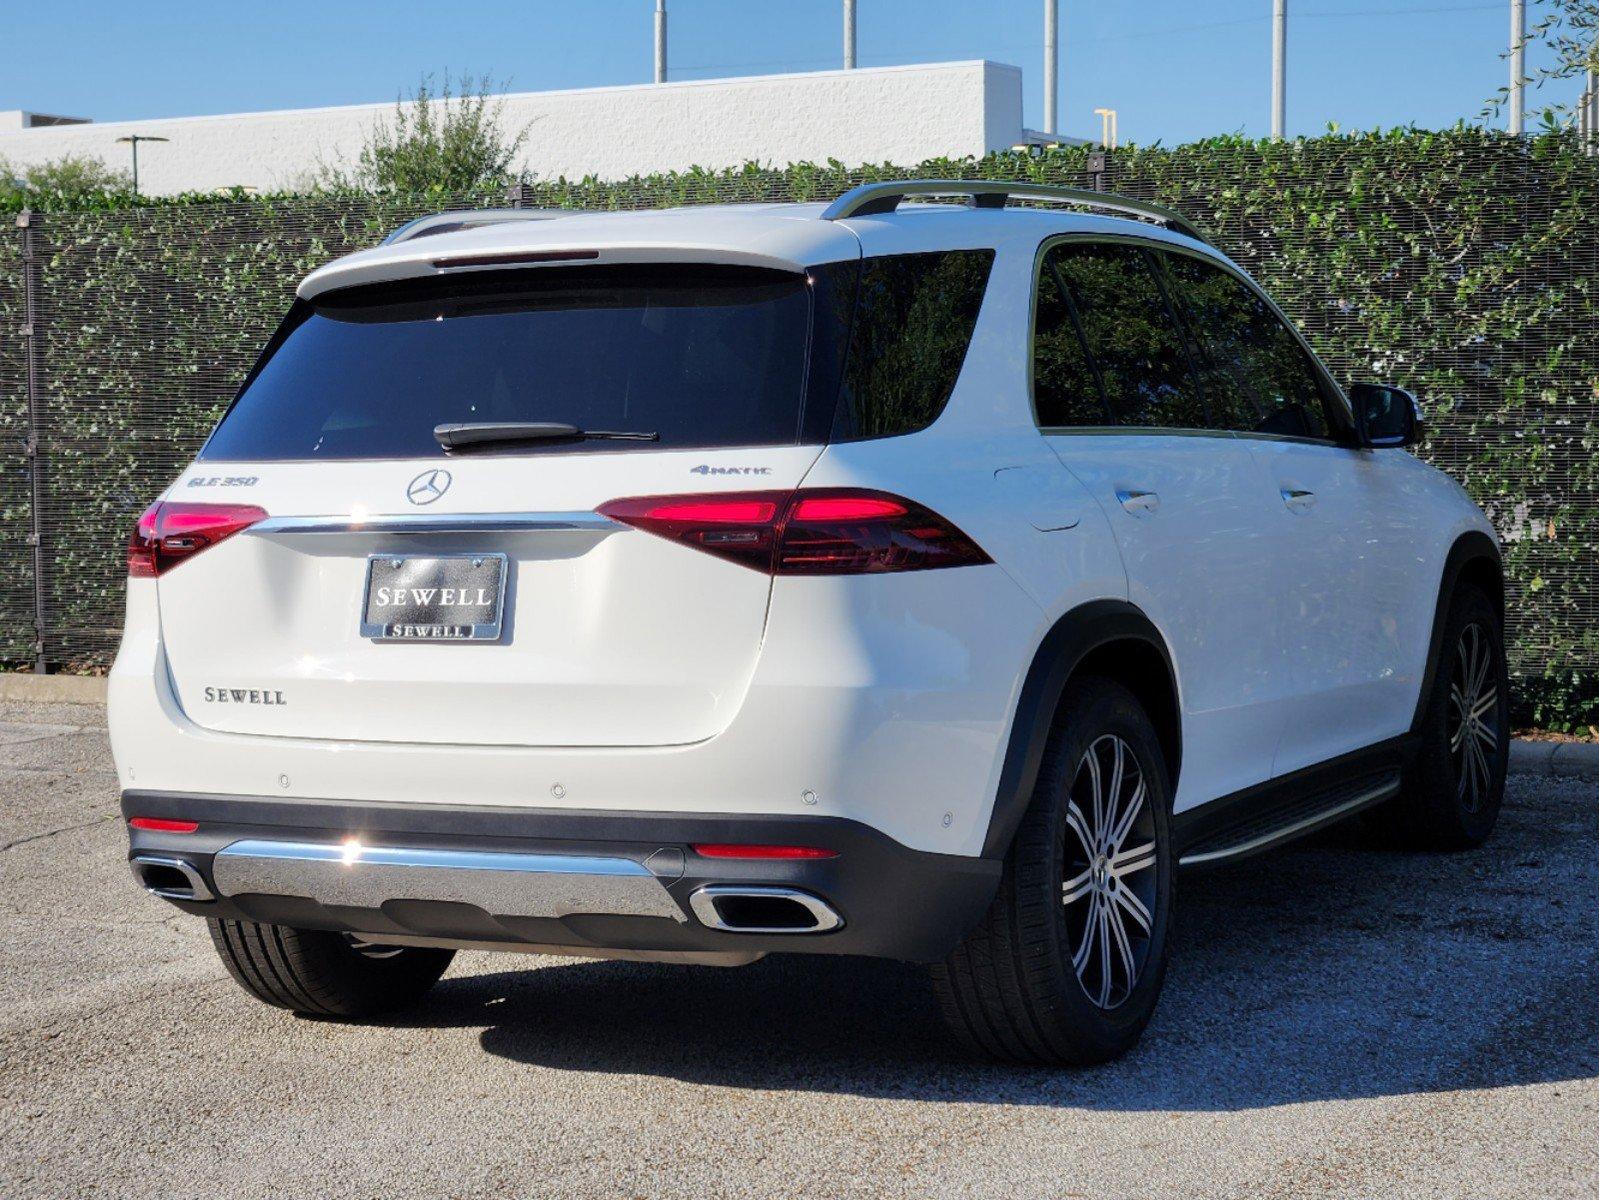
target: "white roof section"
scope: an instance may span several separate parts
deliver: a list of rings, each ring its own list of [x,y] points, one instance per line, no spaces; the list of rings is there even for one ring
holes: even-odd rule
[[[1218,254],[1207,244],[1148,222],[1061,209],[1019,208],[975,208],[960,204],[911,203],[891,212],[827,220],[823,203],[761,204],[751,203],[618,212],[582,212],[469,227],[386,244],[338,258],[308,275],[296,291],[303,300],[354,285],[494,270],[525,270],[548,266],[651,262],[725,263],[800,272],[811,266],[876,253],[902,253],[919,249],[995,247],[1013,239],[1071,233],[1137,235]]]

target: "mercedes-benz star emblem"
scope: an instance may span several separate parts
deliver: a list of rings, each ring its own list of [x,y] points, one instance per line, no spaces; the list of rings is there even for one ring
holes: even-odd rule
[[[410,502],[417,505],[427,505],[437,500],[448,490],[452,482],[452,475],[445,469],[432,469],[420,473],[407,485],[406,496]]]

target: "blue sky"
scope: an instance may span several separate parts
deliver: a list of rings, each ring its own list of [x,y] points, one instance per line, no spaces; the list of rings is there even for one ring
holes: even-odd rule
[[[434,0],[277,0],[264,4],[107,0],[62,0],[42,5],[13,0],[0,41],[0,109],[23,108],[116,120],[390,100],[425,72],[485,73],[519,91],[647,82],[651,74],[653,0]],[[1264,136],[1268,127],[1270,0],[1063,0],[1062,129],[1082,136],[1097,133],[1096,106],[1118,108],[1122,140],[1178,142],[1229,131]],[[1436,128],[1474,117],[1507,74],[1508,0],[1290,0],[1288,131],[1318,133],[1332,120],[1349,129],[1410,123]],[[668,0],[673,79],[824,69],[840,65],[840,0]],[[1023,67],[1027,122],[1037,127],[1041,108],[1042,0],[857,0],[860,66],[988,57]],[[1547,102],[1533,92],[1529,112]]]

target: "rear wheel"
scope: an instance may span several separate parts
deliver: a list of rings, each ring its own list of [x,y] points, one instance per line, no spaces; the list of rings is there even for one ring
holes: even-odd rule
[[[259,1001],[309,1015],[349,1018],[373,1016],[408,1006],[428,991],[448,966],[455,952],[447,949],[377,945],[347,934],[244,921],[209,919],[208,924],[216,950],[236,982]]]
[[[1136,1042],[1153,1011],[1163,981],[1172,895],[1169,787],[1157,738],[1147,716],[1129,691],[1107,678],[1074,680],[1062,700],[1062,716],[1047,746],[1031,804],[1007,856],[998,894],[985,918],[943,965],[934,968],[934,984],[949,1026],[968,1047],[1000,1058],[1055,1064],[1092,1064],[1118,1057]]]
[[[1373,814],[1377,827],[1392,839],[1416,848],[1457,849],[1479,846],[1493,830],[1502,803],[1509,752],[1508,674],[1499,613],[1478,587],[1461,586],[1451,599],[1442,642],[1442,651],[1421,723],[1421,743],[1415,764],[1406,776],[1401,794]]]

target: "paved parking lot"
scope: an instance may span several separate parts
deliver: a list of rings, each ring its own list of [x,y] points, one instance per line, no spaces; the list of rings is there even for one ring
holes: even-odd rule
[[[1365,849],[1349,831],[1227,871],[1181,878],[1173,968],[1154,1026],[1129,1060],[1093,1071],[1061,1074],[962,1061],[945,1048],[917,969],[888,963],[772,959],[734,971],[463,954],[426,1005],[397,1023],[351,1027],[300,1019],[253,1003],[226,978],[199,923],[136,891],[128,872],[100,708],[0,703],[0,1196],[989,1196],[1020,1197],[1593,1196],[1599,1193],[1599,794],[1595,783],[1514,777],[1499,835],[1482,853],[1413,857]]]

